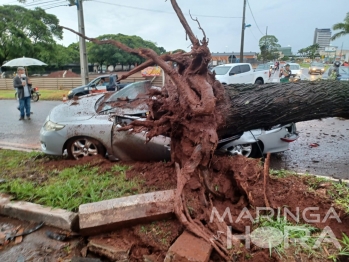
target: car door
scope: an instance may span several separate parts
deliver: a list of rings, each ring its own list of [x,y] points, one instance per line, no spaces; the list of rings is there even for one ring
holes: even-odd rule
[[[121,126],[117,124],[114,124],[112,132],[112,152],[115,157],[125,161],[159,161],[170,160],[170,145],[171,141],[169,137],[162,136],[158,136],[154,137],[148,142],[146,140],[146,132],[144,131],[138,133],[131,131],[119,131]]]
[[[242,65],[240,65],[241,73],[241,81],[244,81],[241,83],[254,83],[254,78],[253,80],[254,76],[252,69],[251,71],[250,65],[246,64]]]
[[[229,74],[229,83],[227,84],[233,84],[242,83],[241,77],[240,73],[241,75],[241,70],[239,65],[234,66],[230,71]]]

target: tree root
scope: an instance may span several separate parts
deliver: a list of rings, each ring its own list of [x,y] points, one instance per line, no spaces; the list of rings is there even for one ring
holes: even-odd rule
[[[265,206],[269,208],[270,206],[267,196],[267,187],[269,175],[270,157],[271,154],[269,153],[267,153],[267,156],[265,160],[264,167],[264,175],[263,190],[264,196]]]

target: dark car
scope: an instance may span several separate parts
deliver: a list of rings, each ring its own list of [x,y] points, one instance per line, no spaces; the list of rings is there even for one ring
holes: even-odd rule
[[[117,81],[118,78],[116,74],[112,74],[110,75],[102,75],[92,80],[91,82],[86,85],[75,88],[68,92],[68,99],[72,99],[75,96],[81,96],[89,94],[90,92],[95,90],[100,91],[104,90],[107,91],[116,91],[121,89],[130,83],[121,83]]]
[[[339,77],[338,75],[337,80],[344,81],[349,81],[349,67],[344,66],[340,66],[339,69]],[[322,79],[329,79],[330,75],[329,77],[329,72],[331,68],[331,66],[323,75]]]

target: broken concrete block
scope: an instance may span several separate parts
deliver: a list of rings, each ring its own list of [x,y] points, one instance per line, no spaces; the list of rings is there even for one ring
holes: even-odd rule
[[[15,202],[9,202],[4,204],[0,209],[0,214],[11,217],[26,221],[31,221],[39,223],[39,222],[43,222],[47,225],[53,226],[61,229],[70,231],[71,230],[76,231],[78,228],[78,218],[76,213],[70,212],[66,210],[60,209],[53,209],[49,207],[45,207],[41,205],[35,204],[28,202],[17,201]]]
[[[124,262],[128,262],[129,260],[129,253],[132,247],[132,243],[129,243],[121,239],[117,239],[110,241],[102,238],[98,238],[94,239],[93,238],[89,240],[88,246],[87,246],[89,251],[106,257],[112,261]]]
[[[212,246],[207,242],[202,239],[198,238],[186,231],[184,231],[181,236],[180,235],[172,246],[171,246],[166,255],[164,262],[208,262],[212,251]]]
[[[173,201],[175,193],[175,190],[167,190],[161,191],[153,192],[108,200],[87,204],[80,205],[79,210],[79,217],[80,233],[89,235],[109,231],[120,227],[131,226],[140,222],[144,223],[166,218],[173,215],[174,210]]]

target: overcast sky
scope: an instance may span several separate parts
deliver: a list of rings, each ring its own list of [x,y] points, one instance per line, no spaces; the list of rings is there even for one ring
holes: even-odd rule
[[[332,28],[333,24],[343,21],[349,9],[348,0],[292,0],[288,1],[272,0],[249,0],[246,9],[246,24],[251,24],[250,28],[245,29],[245,38],[244,51],[250,51],[259,52],[258,41],[265,33],[268,26],[268,35],[275,35],[278,39],[281,46],[292,46],[292,53],[297,53],[299,49],[313,44],[314,28]],[[154,42],[168,50],[182,49],[189,50],[190,41],[186,40],[184,31],[177,17],[173,11],[170,1],[160,0],[90,0],[84,2],[85,31],[87,36],[94,37],[104,34],[115,34],[120,33],[128,35],[137,35],[143,38]],[[191,13],[199,19],[201,25],[210,41],[209,45],[211,52],[239,52],[240,47],[243,0],[176,0],[185,14]],[[60,21],[60,24],[78,30],[77,15],[76,7],[63,6],[59,7],[54,6],[67,4],[67,0],[27,0],[26,8],[37,6],[48,8],[46,12],[56,15]],[[349,50],[349,35],[337,39],[331,44],[340,48],[343,44],[343,50]],[[58,42],[66,46],[79,39],[72,33],[65,31],[63,41]],[[196,23],[186,16],[195,34],[201,39],[202,35]],[[0,4],[15,4],[15,0],[0,0]],[[253,13],[255,20],[253,18],[250,7]]]

